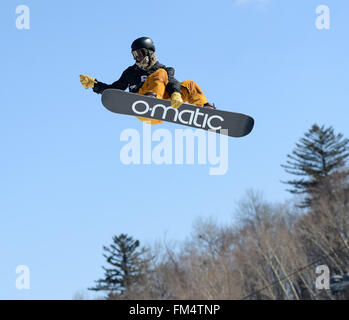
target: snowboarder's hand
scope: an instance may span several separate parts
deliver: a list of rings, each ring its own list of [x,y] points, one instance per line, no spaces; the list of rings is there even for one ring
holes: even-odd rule
[[[83,85],[85,89],[92,88],[93,88],[95,83],[97,83],[97,80],[96,82],[95,78],[90,77],[86,75],[80,75],[80,81],[82,85]]]
[[[177,109],[178,108],[183,104],[183,101],[180,93],[178,92],[174,92],[171,96],[171,105],[172,107]]]

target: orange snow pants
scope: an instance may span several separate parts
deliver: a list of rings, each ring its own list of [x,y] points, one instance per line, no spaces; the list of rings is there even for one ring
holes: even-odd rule
[[[168,82],[168,75],[165,69],[159,69],[147,77],[142,87],[139,89],[138,93],[143,95],[149,92],[153,92],[157,94],[157,98],[162,99],[170,100],[171,98],[165,89]],[[192,104],[202,107],[207,101],[201,89],[195,82],[190,80],[187,80],[180,83],[181,85],[181,96],[183,101]],[[141,117],[137,117],[139,120],[147,122],[151,124],[156,124],[161,123],[164,121]]]

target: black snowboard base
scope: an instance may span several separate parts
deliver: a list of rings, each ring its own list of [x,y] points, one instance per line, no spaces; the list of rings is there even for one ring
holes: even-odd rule
[[[128,92],[116,89],[106,89],[102,95],[102,104],[110,111],[115,113],[135,116],[175,123],[191,127],[212,131],[234,137],[242,137],[247,135],[252,131],[254,124],[254,119],[248,115],[209,108],[204,108],[185,103],[181,105],[178,109],[173,108],[169,100],[160,99]]]

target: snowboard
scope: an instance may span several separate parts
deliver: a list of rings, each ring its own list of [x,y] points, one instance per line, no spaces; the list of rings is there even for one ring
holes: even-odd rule
[[[247,135],[252,131],[254,124],[254,118],[244,114],[208,108],[199,107],[188,103],[183,103],[178,109],[171,107],[171,100],[158,99],[150,96],[146,96],[134,93],[127,92],[116,89],[105,89],[102,95],[102,103],[105,108],[112,112],[120,114],[136,116],[164,121],[215,132],[233,137],[242,137]]]

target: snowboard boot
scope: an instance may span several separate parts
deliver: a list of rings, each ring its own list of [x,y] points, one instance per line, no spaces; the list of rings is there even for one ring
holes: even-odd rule
[[[150,119],[142,117],[136,117],[140,120],[143,121],[152,125],[161,123],[164,121],[154,119]],[[147,92],[143,95],[148,96],[153,98],[157,98],[157,94],[154,92]]]
[[[203,108],[207,108],[216,109],[215,105],[212,103],[212,104],[207,102],[207,103],[204,104]]]
[[[157,96],[155,92],[148,92],[144,95],[152,97],[157,98]]]

